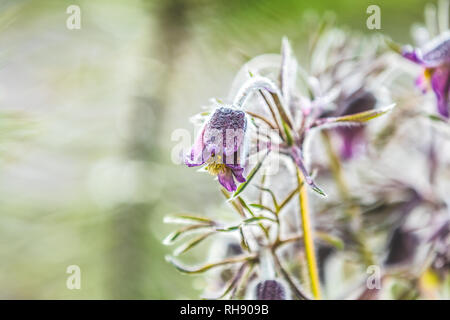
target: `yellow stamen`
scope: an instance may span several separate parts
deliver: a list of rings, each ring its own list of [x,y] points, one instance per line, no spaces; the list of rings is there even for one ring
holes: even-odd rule
[[[205,169],[212,175],[217,175],[220,173],[224,172],[226,169],[226,165],[222,163],[213,162],[209,164],[208,164]]]
[[[424,76],[428,83],[431,82],[431,78],[433,74],[433,71],[435,71],[431,68],[426,68],[424,71]]]

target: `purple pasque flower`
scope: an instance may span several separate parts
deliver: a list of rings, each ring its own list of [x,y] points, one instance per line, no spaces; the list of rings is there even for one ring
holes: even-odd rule
[[[430,87],[434,92],[437,99],[437,105],[438,111],[443,117],[448,118],[450,117],[449,108],[450,110],[450,32],[447,32],[432,40],[421,49],[417,48],[414,49],[408,46],[403,49],[402,55],[406,58],[415,63],[423,66],[424,70],[423,74],[417,78],[416,85],[425,93]]]
[[[237,189],[235,180],[241,183],[247,181],[243,175],[244,168],[243,165],[245,154],[245,138],[247,126],[247,120],[244,112],[230,107],[220,107],[215,110],[210,118],[205,123],[192,148],[190,153],[185,162],[190,167],[205,165],[205,169],[212,175],[217,175],[220,184],[231,193]]]

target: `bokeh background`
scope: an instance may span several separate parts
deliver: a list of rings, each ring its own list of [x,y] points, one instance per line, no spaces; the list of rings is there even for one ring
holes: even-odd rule
[[[327,0],[313,1],[291,0],[278,1],[260,0],[166,0],[162,1],[126,0],[52,0],[0,0],[0,299],[168,299],[197,298],[204,279],[179,275],[163,258],[171,250],[160,243],[172,227],[163,225],[163,215],[176,212],[196,212],[204,214],[222,202],[213,179],[172,163],[171,151],[176,143],[171,138],[172,131],[178,128],[193,129],[187,118],[201,110],[211,97],[226,97],[233,76],[248,58],[262,53],[279,51],[282,36],[288,36],[296,49],[300,48],[310,32],[304,21],[326,14],[334,14],[338,25],[364,33],[375,33],[366,28],[366,9],[371,3],[381,6],[382,32],[401,43],[409,43],[412,23],[423,21],[424,0],[387,0],[383,1]],[[66,29],[67,7],[73,4],[81,6],[81,30]],[[81,290],[68,290],[66,269],[70,264],[81,267]],[[301,65],[303,56],[296,54]]]

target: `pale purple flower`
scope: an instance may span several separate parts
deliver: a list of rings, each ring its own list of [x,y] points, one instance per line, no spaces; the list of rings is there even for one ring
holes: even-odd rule
[[[231,192],[237,190],[235,180],[241,183],[247,181],[243,175],[244,168],[243,165],[245,154],[245,137],[247,126],[247,120],[244,112],[230,107],[218,107],[209,119],[204,125],[194,144],[188,157],[185,162],[189,167],[205,165],[205,169],[213,175],[217,175],[220,184],[227,190]]]
[[[341,140],[341,145],[340,154],[342,159],[347,160],[353,158],[362,145],[363,147],[366,143],[365,130],[365,124],[361,124],[357,125],[337,127],[334,131],[337,133]],[[374,109],[377,101],[373,94],[362,89],[360,89],[349,97],[342,101],[338,101],[338,106],[335,112],[331,114],[331,116],[347,116]],[[326,115],[330,116],[330,114]]]
[[[424,70],[423,74],[417,78],[416,85],[424,92],[431,88],[434,92],[437,99],[437,105],[438,111],[443,117],[448,118],[450,117],[449,111],[450,97],[450,33],[445,33],[431,41],[422,48],[421,49],[417,48],[414,49],[409,46],[403,49],[402,55],[411,61],[422,66]]]

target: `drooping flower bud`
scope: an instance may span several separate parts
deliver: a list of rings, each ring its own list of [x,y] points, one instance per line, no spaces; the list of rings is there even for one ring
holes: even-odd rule
[[[284,285],[280,282],[276,280],[265,280],[258,283],[255,288],[256,293],[255,296],[257,300],[286,300],[287,298],[286,289]]]
[[[219,181],[227,190],[231,192],[237,189],[234,179],[241,183],[246,181],[243,175],[244,170],[243,166],[245,154],[245,138],[247,126],[247,120],[244,112],[228,107],[221,107],[216,109],[201,131],[194,145],[186,162],[189,167],[198,166],[206,164],[206,170],[213,175],[217,175]]]

